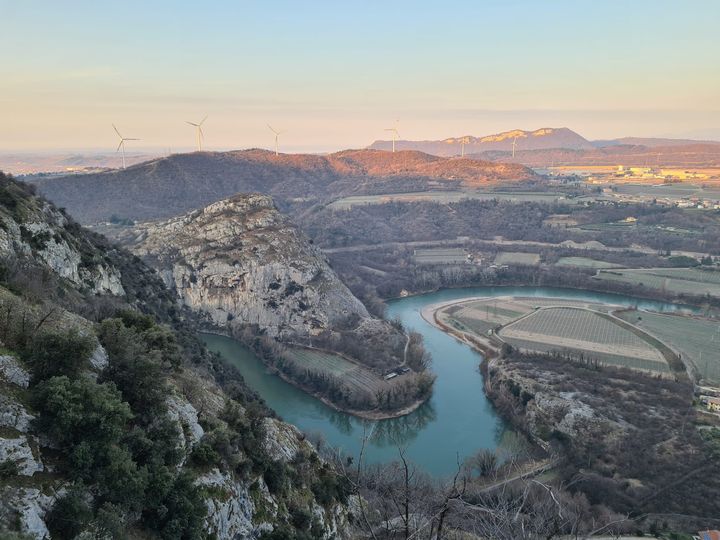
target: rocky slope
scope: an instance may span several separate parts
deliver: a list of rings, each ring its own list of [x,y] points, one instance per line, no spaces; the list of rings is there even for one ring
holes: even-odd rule
[[[79,534],[107,538],[122,534],[147,538],[199,538],[209,534],[217,538],[257,539],[273,531],[276,538],[345,538],[348,528],[347,489],[296,429],[274,418],[238,375],[207,352],[187,327],[193,316],[178,306],[152,271],[136,258],[77,225],[61,211],[32,193],[30,188],[0,174],[0,537],[16,531],[31,538],[74,538]]]
[[[170,217],[205,206],[238,193],[258,192],[273,196],[280,205],[297,200],[325,201],[352,194],[418,191],[429,189],[451,189],[539,179],[531,170],[520,165],[497,164],[475,160],[452,160],[415,152],[401,152],[391,153],[372,150],[350,150],[324,156],[303,154],[276,154],[261,150],[248,150],[231,152],[178,154],[115,171],[38,180],[37,186],[45,196],[59,206],[65,207],[80,223],[96,223],[116,217],[143,221]]]
[[[319,250],[313,246],[288,219],[277,211],[270,197],[257,194],[235,196],[182,216],[165,221],[140,224],[130,229],[120,229],[118,240],[157,269],[168,287],[174,289],[183,304],[207,315],[216,326],[224,327],[239,323],[260,326],[268,335],[285,339],[299,338],[315,335],[351,317],[369,318],[367,310],[337,277]]]
[[[504,357],[492,359],[486,366],[485,384],[488,395],[499,410],[512,424],[559,458],[558,474],[567,482],[572,481],[576,489],[584,493],[592,503],[603,504],[621,513],[670,512],[696,517],[697,524],[707,523],[706,519],[719,515],[720,507],[717,501],[706,495],[720,488],[720,470],[711,445],[704,441],[702,433],[692,424],[699,421],[692,407],[692,386],[686,378],[675,380],[660,379],[631,371],[568,360],[562,357],[509,351]],[[692,477],[701,473],[708,479],[700,489]]]
[[[271,198],[258,194],[245,194],[232,197],[170,220],[107,229],[115,239],[156,269],[169,288],[175,292],[182,303],[203,316],[214,327],[236,336],[244,335],[249,327],[259,329],[264,335],[285,343],[308,343],[344,354],[372,369],[379,375],[407,360],[415,368],[414,358],[404,352],[408,337],[403,332],[387,321],[371,316],[365,307],[339,279],[321,252],[275,207]]]

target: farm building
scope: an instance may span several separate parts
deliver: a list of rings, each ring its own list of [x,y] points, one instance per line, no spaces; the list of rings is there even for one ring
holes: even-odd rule
[[[700,399],[702,403],[706,406],[709,411],[720,412],[720,398],[711,396],[701,396]]]

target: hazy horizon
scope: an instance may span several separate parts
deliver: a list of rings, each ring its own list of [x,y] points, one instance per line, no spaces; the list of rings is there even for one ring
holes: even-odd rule
[[[118,140],[110,125],[114,122],[125,136],[143,139],[127,146],[128,152],[186,151],[194,148],[194,130],[184,122],[209,117],[205,125],[205,150],[272,147],[268,123],[287,131],[280,140],[285,151],[327,152],[348,148],[361,148],[388,136],[383,130],[398,120],[401,139],[422,140],[546,127],[569,127],[590,140],[629,136],[720,139],[720,73],[708,63],[718,54],[715,23],[720,17],[720,4],[708,0],[619,2],[561,1],[551,4],[523,1],[459,1],[450,8],[418,2],[372,3],[339,9],[330,1],[303,5],[284,0],[273,5],[222,3],[204,6],[170,2],[126,2],[110,13],[101,5],[90,1],[25,3],[0,1],[0,16],[6,22],[0,41],[7,56],[0,69],[4,87],[0,97],[4,128],[0,133],[0,151],[114,151]]]

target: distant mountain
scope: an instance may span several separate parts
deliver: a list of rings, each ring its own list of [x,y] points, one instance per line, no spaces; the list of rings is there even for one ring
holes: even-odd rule
[[[438,189],[453,189],[466,186],[476,187],[496,183],[539,179],[536,174],[522,165],[497,163],[466,159],[449,159],[411,151],[391,153],[372,150],[349,150],[325,156],[302,154],[276,154],[263,150],[248,150],[218,153],[200,152],[174,155],[122,169],[97,173],[41,179],[36,185],[41,192],[59,206],[64,207],[83,224],[110,220],[112,216],[137,220],[147,220],[171,217],[212,203],[238,193],[256,192],[273,196],[280,205],[294,199],[315,199],[325,201],[352,194],[371,194]]]
[[[533,131],[527,131],[518,129],[481,137],[466,136],[434,141],[412,141],[402,140],[396,141],[396,148],[402,150],[416,150],[439,156],[451,156],[460,155],[461,151],[462,140],[465,139],[465,153],[470,154],[491,151],[512,151],[514,140],[516,144],[516,150],[534,150],[555,148],[576,149],[593,149],[592,143],[577,133],[568,128],[544,128]],[[392,141],[381,141],[373,142],[369,149],[387,150],[392,148]]]
[[[637,146],[642,146],[650,148],[661,147],[705,145],[716,145],[720,147],[720,141],[707,141],[688,139],[656,138],[628,137],[605,140],[596,140],[591,142],[593,146],[600,148],[624,145]]]
[[[120,154],[115,152],[107,153],[69,153],[7,152],[0,152],[0,169],[15,175],[33,175],[43,173],[59,174],[90,172],[103,169],[120,167],[122,163],[122,158]],[[128,152],[126,156],[126,163],[130,165],[156,158],[159,154]]]
[[[485,152],[467,156],[473,159],[488,160],[505,163],[521,163],[526,166],[538,168],[552,166],[597,166],[618,165],[646,167],[687,168],[720,168],[720,143],[696,143],[683,145],[656,146],[630,145],[626,144],[606,146],[589,150],[551,149],[539,150],[518,150],[514,159],[509,152]]]

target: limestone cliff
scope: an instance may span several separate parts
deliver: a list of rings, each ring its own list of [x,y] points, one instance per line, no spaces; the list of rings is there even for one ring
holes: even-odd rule
[[[204,208],[170,220],[137,225],[117,238],[158,270],[168,287],[174,289],[184,304],[207,315],[216,326],[225,327],[235,322],[258,325],[270,336],[287,339],[316,335],[353,316],[370,320],[367,310],[338,278],[323,256],[286,217],[277,211],[269,197],[257,194],[242,194],[210,205]]]
[[[192,314],[180,308],[152,270],[135,257],[76,224],[68,215],[34,194],[31,188],[0,173],[0,538],[19,532],[23,538],[74,537],[115,537],[107,527],[118,527],[131,537],[257,539],[265,532],[274,531],[275,537],[291,538],[299,515],[312,538],[347,538],[349,515],[346,488],[339,484],[340,478],[296,429],[276,419],[234,371],[220,363],[195,339]],[[75,448],[83,448],[82,459],[76,460]],[[112,431],[97,427],[113,424]],[[107,522],[105,511],[113,513]]]

